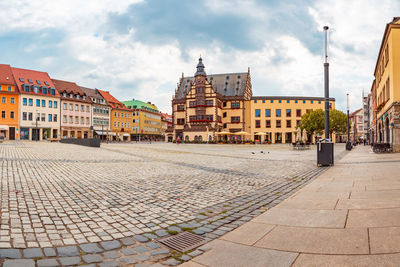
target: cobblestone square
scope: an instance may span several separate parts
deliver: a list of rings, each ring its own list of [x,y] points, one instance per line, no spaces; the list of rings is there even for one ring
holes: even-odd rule
[[[136,236],[137,242],[144,242],[150,239],[187,228],[199,234],[207,233],[208,237],[230,231],[229,226],[221,229],[227,216],[245,217],[247,213],[240,211],[251,206],[258,210],[292,189],[276,190],[282,183],[300,186],[301,176],[316,169],[316,150],[298,151],[292,150],[289,145],[205,145],[160,143],[146,144],[102,144],[101,148],[92,148],[68,144],[35,142],[0,143],[1,167],[1,205],[0,248],[37,248],[74,246],[83,244],[103,242],[111,247],[106,249],[117,249],[122,245],[104,242]],[[271,188],[276,191],[272,196],[265,193],[265,188]],[[43,252],[32,250],[26,252],[36,257]],[[259,205],[253,205],[257,199]]]

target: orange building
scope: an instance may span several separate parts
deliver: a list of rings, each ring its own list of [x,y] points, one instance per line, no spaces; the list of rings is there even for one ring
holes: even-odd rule
[[[111,131],[108,135],[109,140],[122,141],[131,141],[130,136],[133,131],[132,130],[133,125],[132,118],[132,110],[126,107],[123,103],[119,101],[114,97],[107,91],[97,90],[107,102],[111,108],[110,119],[110,127]]]
[[[13,140],[19,139],[18,118],[19,94],[17,86],[14,78],[12,72],[10,65],[0,64],[0,139]]]

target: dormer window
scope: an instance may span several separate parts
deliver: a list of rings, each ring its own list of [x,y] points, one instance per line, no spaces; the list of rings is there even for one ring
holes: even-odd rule
[[[56,93],[55,88],[51,88],[50,91],[51,95],[56,95]]]
[[[44,94],[48,94],[48,88],[44,86],[42,86],[42,93]]]
[[[20,82],[24,82],[24,79],[23,78],[19,78]]]
[[[73,94],[71,92],[69,95],[70,98],[73,98]]]
[[[82,96],[82,99],[85,100],[86,100],[86,96]]]
[[[66,92],[63,92],[63,97],[66,97]]]
[[[41,81],[40,80],[36,80],[37,84],[41,85]]]
[[[30,83],[33,83],[33,80],[32,79],[28,79],[29,84]]]
[[[48,86],[49,86],[49,83],[46,81],[44,81],[44,84]]]
[[[78,95],[76,95],[76,99],[80,99],[80,96]]]
[[[23,85],[23,90],[26,92],[30,92],[30,85],[26,84]]]

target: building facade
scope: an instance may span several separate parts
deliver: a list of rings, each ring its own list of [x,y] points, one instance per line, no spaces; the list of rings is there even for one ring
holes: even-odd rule
[[[133,127],[132,129],[131,140],[144,140],[148,139],[157,140],[162,140],[163,138],[162,126],[161,117],[161,113],[155,105],[150,102],[145,102],[133,99],[129,101],[122,101],[128,108],[132,110],[133,119],[132,120]]]
[[[20,93],[19,100],[19,107],[20,140],[39,140],[51,138],[60,138],[60,106],[60,96],[48,74],[44,72],[15,68],[11,68],[15,80]]]
[[[60,122],[61,128],[60,130],[62,138],[75,138],[79,139],[91,137],[91,101],[76,83],[70,82],[60,80],[52,79],[53,83],[61,97],[61,118]]]
[[[92,108],[91,113],[92,120],[91,124],[93,127],[93,136],[100,139],[105,140],[109,132],[111,132],[110,123],[110,111],[111,111],[110,107],[100,93],[96,89],[92,89],[84,87],[80,87],[81,89],[87,96],[91,100],[92,104]]]
[[[365,134],[364,133],[364,118],[363,109],[361,108],[349,114],[350,126],[350,140],[353,142],[362,142],[364,139]]]
[[[245,123],[247,114],[245,112],[245,101],[250,99],[252,95],[252,91],[250,75],[250,71],[242,73],[236,73],[209,75],[206,74],[204,65],[200,57],[194,77],[184,77],[183,73],[172,101],[173,123],[173,138],[188,141],[216,141],[222,138],[226,139],[231,137],[231,133],[245,131],[246,127]],[[227,132],[227,135],[221,135],[221,132]]]
[[[111,109],[110,118],[110,126],[111,132],[108,136],[108,139],[112,141],[131,141],[132,125],[132,111],[128,108],[121,102],[114,97],[107,91],[97,90],[106,101]]]
[[[316,109],[324,109],[324,98],[320,97],[292,97],[278,96],[268,97],[256,96],[251,98],[250,104],[251,120],[247,130],[251,135],[251,140],[274,143],[293,143],[296,139],[296,128],[300,123],[302,115]],[[330,108],[335,109],[335,101],[332,97],[330,100]],[[309,136],[309,142],[315,142],[315,136]]]
[[[178,138],[185,141],[196,141],[200,142],[207,141],[252,141],[276,143],[290,143],[295,142],[296,127],[300,122],[302,115],[311,110],[324,108],[324,99],[320,97],[294,97],[278,96],[274,97],[252,96],[252,89],[250,71],[241,73],[234,73],[211,75],[207,75],[204,70],[204,65],[200,57],[194,77],[185,77],[183,74],[172,100],[173,120],[173,126],[167,129],[167,140],[174,140]],[[330,108],[335,109],[335,99],[330,98]],[[316,137],[311,136],[309,141],[314,142]]]
[[[1,114],[0,119],[0,138],[7,140],[19,140],[19,95],[18,88],[12,73],[11,67],[7,65],[0,64],[0,100],[1,98],[0,106],[0,110]]]
[[[393,151],[400,152],[400,17],[395,17],[391,22],[386,25],[385,31],[383,36],[377,61],[374,73],[376,90],[376,100],[377,106],[375,111],[377,116],[377,142],[388,143],[393,144]]]

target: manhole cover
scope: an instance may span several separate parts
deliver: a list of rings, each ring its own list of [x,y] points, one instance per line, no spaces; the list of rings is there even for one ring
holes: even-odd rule
[[[181,233],[173,236],[167,237],[159,240],[157,241],[161,243],[172,249],[183,253],[189,250],[191,250],[200,246],[204,244],[205,243],[205,239],[195,234],[188,232],[183,232]]]

